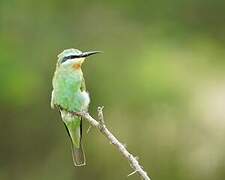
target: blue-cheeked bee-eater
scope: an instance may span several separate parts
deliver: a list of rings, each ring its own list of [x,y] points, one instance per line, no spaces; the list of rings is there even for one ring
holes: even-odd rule
[[[53,82],[53,89],[51,99],[51,108],[57,107],[60,111],[62,120],[65,126],[71,141],[72,145],[72,153],[73,161],[75,166],[82,166],[86,164],[85,155],[83,151],[82,142],[81,143],[82,137],[82,118],[75,113],[78,112],[87,112],[90,101],[90,98],[85,86],[85,82],[82,71],[81,67],[83,62],[84,62],[86,57],[99,53],[101,51],[96,51],[82,52],[76,49],[67,49],[59,54],[53,79],[52,84]]]

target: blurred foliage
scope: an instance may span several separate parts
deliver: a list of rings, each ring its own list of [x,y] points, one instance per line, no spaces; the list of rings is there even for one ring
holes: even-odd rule
[[[26,0],[0,0],[0,7],[0,111],[1,115],[0,126],[0,180],[35,180],[44,179],[48,180],[75,179],[126,179],[131,170],[125,159],[93,128],[89,134],[84,134],[84,143],[88,165],[83,168],[73,168],[69,141],[58,113],[50,109],[51,81],[55,67],[57,55],[64,49],[73,47],[83,50],[101,50],[106,53],[90,58],[83,66],[87,85],[92,101],[90,107],[91,114],[96,115],[96,109],[98,105],[104,105],[107,124],[120,140],[126,143],[130,151],[139,156],[140,162],[154,179],[192,180],[225,179],[225,146],[224,142],[225,132],[225,77],[225,1],[219,0],[210,1],[200,0],[167,1],[163,0],[157,1],[121,1],[117,0],[111,1],[97,0],[93,1],[49,0],[32,1]],[[132,175],[129,179],[139,179],[138,175]],[[89,124],[84,123],[84,130]]]

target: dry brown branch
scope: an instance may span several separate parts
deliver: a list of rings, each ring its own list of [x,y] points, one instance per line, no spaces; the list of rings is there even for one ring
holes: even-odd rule
[[[95,127],[109,140],[110,144],[113,144],[118,150],[129,162],[134,171],[127,176],[129,176],[135,174],[133,173],[137,173],[142,179],[146,180],[150,180],[150,178],[140,165],[137,159],[129,152],[128,151],[124,145],[110,132],[106,126],[104,120],[103,111],[103,107],[98,107],[98,119],[99,121],[96,120],[92,117],[86,112],[77,113],[75,114],[81,116],[85,119],[93,126]]]

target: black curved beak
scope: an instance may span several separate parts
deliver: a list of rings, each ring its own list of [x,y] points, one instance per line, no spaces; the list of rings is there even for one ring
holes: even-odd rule
[[[82,57],[87,57],[98,53],[102,53],[102,51],[87,51],[89,52],[84,52],[79,56]]]

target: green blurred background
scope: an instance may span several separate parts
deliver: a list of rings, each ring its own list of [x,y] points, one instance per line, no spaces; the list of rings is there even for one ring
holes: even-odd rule
[[[174,180],[220,180],[225,178],[225,1],[219,0],[210,1],[202,0],[165,1],[167,0],[151,1],[138,0],[134,1],[109,1],[97,0],[93,1],[51,0],[0,0],[0,136],[0,180],[81,180],[92,179],[96,180],[139,179],[136,174],[127,179],[127,175],[132,171],[127,161],[107,141],[94,127],[88,134],[84,134],[84,143],[87,160],[87,166],[83,168],[74,168],[72,163],[70,143],[58,112],[50,109],[51,82],[58,54],[64,49],[73,47],[83,50],[103,50],[104,54],[93,56],[83,66],[87,87],[91,96],[90,112],[95,118],[97,105],[105,105],[105,117],[108,126],[122,142],[126,143],[129,150],[139,157],[140,162],[153,180],[169,179]],[[88,123],[84,122],[84,132],[88,127]]]

